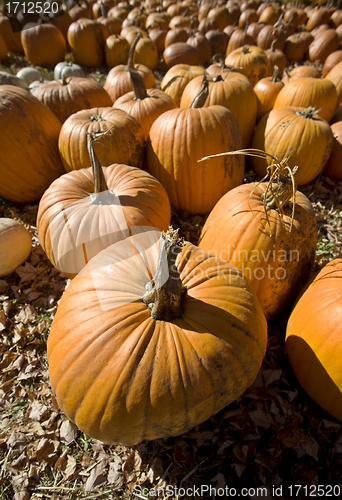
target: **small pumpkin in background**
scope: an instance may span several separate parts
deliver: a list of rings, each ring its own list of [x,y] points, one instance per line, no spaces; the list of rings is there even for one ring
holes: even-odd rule
[[[51,385],[62,411],[87,435],[109,444],[135,445],[143,441],[169,437],[201,423],[239,397],[256,378],[266,351],[267,337],[267,324],[259,303],[247,282],[237,269],[188,243],[184,245],[174,230],[160,236],[157,232],[141,233],[106,249],[88,263],[89,272],[83,272],[74,278],[62,297],[49,334],[47,352]],[[163,268],[170,278],[161,282]]]
[[[298,186],[311,182],[321,173],[330,155],[333,145],[333,136],[330,125],[316,113],[315,109],[310,107],[306,109],[292,106],[275,108],[262,117],[255,129],[252,141],[252,148],[262,150],[276,158],[288,158],[288,163],[291,170],[297,165],[298,169],[295,174],[295,179]],[[274,160],[251,157],[250,159],[253,170],[262,178],[266,175],[268,166],[272,164]]]
[[[122,109],[134,117],[141,126],[145,140],[147,140],[151,126],[156,119],[163,113],[168,110],[176,108],[176,105],[172,98],[167,93],[160,89],[152,89],[146,90],[143,80],[138,71],[134,69],[130,69],[130,73],[133,87],[133,91],[125,94],[117,99],[114,104],[114,108]]]
[[[266,114],[273,109],[275,101],[279,93],[284,86],[283,81],[278,78],[278,67],[276,66],[272,77],[266,77],[258,81],[254,87],[254,91],[257,97],[257,114],[256,123]]]
[[[101,141],[101,134],[87,135],[84,131],[84,136],[89,137],[88,145],[91,167],[66,173],[50,185],[40,200],[37,217],[37,227],[40,244],[53,265],[71,279],[87,265],[88,261],[103,249],[112,244],[128,237],[136,232],[145,230],[146,226],[165,230],[169,225],[171,214],[170,203],[165,190],[158,181],[146,172],[138,168],[116,163],[103,168],[94,152],[93,143],[96,137]]]
[[[31,28],[21,30],[21,41],[25,55],[31,64],[45,66],[59,63],[59,62],[64,61],[67,48],[65,38],[59,29],[50,23],[38,25]]]
[[[341,297],[342,259],[335,259],[324,266],[301,296],[292,311],[287,324],[285,344],[287,355],[293,371],[301,386],[314,401],[335,418],[342,420],[342,383],[341,372],[342,320]]]
[[[150,88],[155,87],[156,81],[153,72],[147,67],[143,65],[134,63],[135,48],[140,38],[140,34],[137,34],[130,48],[128,55],[127,64],[120,64],[110,69],[105,81],[104,88],[107,91],[111,98],[113,103],[121,96],[133,90],[133,88],[130,73],[129,74],[130,69],[136,69],[142,77],[146,88]]]
[[[265,51],[258,47],[253,45],[244,45],[243,47],[236,49],[227,56],[225,60],[225,65],[233,67],[249,78],[250,82],[253,87],[260,79],[270,75],[270,64]]]
[[[107,166],[117,162],[132,166],[142,168],[144,153],[144,135],[141,127],[135,118],[123,110],[111,107],[100,107],[80,111],[71,115],[64,123],[59,134],[58,146],[63,164],[66,172],[91,167],[91,160],[89,156],[87,139],[89,134],[101,134],[101,139],[95,142],[94,147],[95,152],[102,166]]]
[[[340,61],[331,69],[325,77],[325,79],[329,80],[335,85],[337,93],[337,105],[341,104],[342,102],[342,61]]]
[[[172,44],[165,49],[163,53],[163,58],[166,65],[169,70],[173,65],[181,64],[185,64],[193,66],[199,65],[200,59],[199,51],[197,48],[190,45],[185,42],[178,42]]]
[[[97,67],[102,66],[105,62],[105,41],[102,29],[99,23],[96,21],[82,17],[76,21],[72,22],[68,28],[67,39],[73,55],[75,63],[88,67]]]
[[[68,61],[62,61],[57,64],[54,69],[54,80],[59,80],[64,78],[65,77],[69,77],[71,76],[76,77],[80,77],[84,78],[88,76],[87,72],[79,65],[75,63]]]
[[[127,60],[129,54],[130,46],[128,42],[125,38],[121,36],[116,34],[112,34],[106,38],[105,45],[105,51],[106,65],[112,68],[120,64],[124,64]]]
[[[227,261],[241,270],[255,292],[262,306],[266,318],[274,317],[291,304],[298,289],[304,286],[309,276],[314,263],[317,237],[317,226],[315,212],[308,198],[297,190],[293,176],[286,162],[280,163],[273,160],[273,175],[269,182],[253,183],[246,183],[231,190],[221,198],[210,213],[201,232],[198,246]],[[253,149],[235,153],[266,156],[264,152]]]
[[[4,277],[10,274],[18,267],[27,260],[31,252],[32,246],[32,242],[30,234],[23,224],[16,220],[8,218],[0,218],[0,277]]]
[[[167,93],[171,97],[172,97],[176,105],[179,106],[182,94],[188,82],[197,76],[203,76],[205,70],[200,66],[196,65],[180,64],[176,64],[169,69],[164,76],[161,83],[161,89]]]
[[[112,101],[109,95],[106,91],[99,83],[94,80],[89,78],[73,77],[63,77],[63,79],[48,82],[43,84],[32,90],[32,94],[37,98],[57,116],[62,123],[71,115],[83,109],[89,109],[95,107],[108,107],[112,105]]]

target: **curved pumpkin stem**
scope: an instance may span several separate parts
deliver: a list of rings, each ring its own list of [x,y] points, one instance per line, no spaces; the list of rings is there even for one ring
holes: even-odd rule
[[[137,70],[133,68],[128,68],[129,71],[133,88],[133,89],[135,96],[135,100],[142,100],[148,97],[150,97],[149,96],[146,90],[146,87],[141,76]]]
[[[182,284],[180,276],[175,264],[176,258],[181,251],[184,244],[183,239],[179,238],[178,231],[169,227],[168,231],[162,234],[159,241],[159,256],[157,268],[155,275],[151,281],[146,284],[146,293],[139,299],[143,302],[151,309],[151,317],[157,320],[170,321],[176,317],[182,317],[184,314],[181,305],[182,298],[186,292],[186,288]]]
[[[105,180],[102,167],[94,151],[93,144],[97,139],[100,134],[101,137],[104,133],[97,134],[91,133],[93,134],[89,134],[88,146],[88,150],[91,162],[93,176],[94,186],[94,193],[95,195],[108,190],[108,187]]]
[[[134,61],[135,49],[138,42],[142,36],[141,33],[137,33],[137,34],[130,48],[127,63],[125,69],[127,72],[130,68],[133,69],[134,69]]]
[[[204,73],[200,90],[196,97],[194,98],[190,104],[189,108],[199,108],[203,107],[206,101],[209,94],[209,83],[205,73]]]

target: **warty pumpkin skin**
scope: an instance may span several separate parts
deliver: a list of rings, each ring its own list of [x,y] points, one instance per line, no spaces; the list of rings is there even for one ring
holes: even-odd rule
[[[38,200],[50,183],[64,172],[58,149],[58,137],[62,124],[54,114],[28,91],[12,85],[0,85],[0,131],[2,144],[0,176],[0,195],[9,200],[20,202],[30,202]]]
[[[233,150],[241,148],[242,142],[241,135],[236,120],[231,112],[222,106],[215,105],[207,108],[177,108],[166,112],[159,116],[152,125],[147,143],[146,155],[147,163],[147,170],[161,182],[167,191],[172,206],[179,212],[186,210],[192,214],[203,214],[209,212],[222,195],[234,187],[242,183],[244,171],[244,159],[240,157],[223,157],[212,160],[208,164],[197,162],[204,156]]]
[[[267,325],[259,303],[249,286],[238,270],[200,250],[191,244],[186,244],[177,256],[176,265],[179,271],[182,284],[188,288],[180,304],[184,315],[167,321],[152,318],[150,309],[140,300],[157,268],[158,245],[146,245],[146,234],[110,247],[89,263],[89,273],[81,273],[73,280],[60,301],[47,343],[47,352],[51,385],[62,411],[87,435],[110,444],[118,443],[130,446],[148,440],[170,436],[199,424],[240,396],[256,377],[266,350],[267,336]],[[133,243],[137,252],[130,259]]]
[[[296,304],[288,320],[285,344],[288,358],[295,374],[300,384],[310,397],[324,409],[337,419],[342,420],[342,378],[341,363],[342,353],[341,349],[342,343],[342,259],[335,259],[329,263],[321,270],[302,295]]]
[[[116,163],[120,163],[141,168],[143,164],[144,150],[144,136],[141,127],[134,117],[122,110],[111,107],[100,107],[96,108],[85,109],[71,115],[63,124],[59,135],[58,146],[65,171],[77,170],[90,167],[91,163],[87,147],[88,134],[106,132],[99,141],[94,142],[94,150],[102,166],[106,166]]]
[[[330,155],[333,145],[333,134],[328,123],[316,114],[312,108],[305,108],[290,106],[275,108],[261,118],[255,129],[252,141],[252,148],[260,149],[280,159],[289,157],[288,163],[291,169],[298,165],[298,169],[295,175],[295,179],[298,186],[311,182],[323,169]],[[273,161],[251,157],[251,164],[254,171],[261,177],[265,177],[267,167]]]
[[[56,179],[46,191],[40,200],[37,217],[37,227],[40,244],[53,265],[70,278],[74,277],[92,257],[108,246],[147,226],[165,230],[170,223],[171,213],[170,203],[165,190],[159,182],[146,172],[140,169],[121,164],[113,164],[102,169],[108,190],[101,194],[100,201],[93,197],[94,189],[94,180],[91,168],[78,170],[67,173]]]
[[[290,232],[292,206],[285,208],[285,215],[282,221],[280,213],[275,208],[267,208],[267,219],[261,195],[265,195],[267,183],[248,183],[237,187],[222,197],[211,212],[202,230],[198,245],[203,250],[212,252],[218,257],[224,259],[241,270],[252,286],[262,305],[266,318],[272,318],[290,304],[298,290],[304,285],[308,278],[314,262],[317,238],[316,219],[314,209],[305,195],[297,191],[296,196],[296,206],[292,228]]]

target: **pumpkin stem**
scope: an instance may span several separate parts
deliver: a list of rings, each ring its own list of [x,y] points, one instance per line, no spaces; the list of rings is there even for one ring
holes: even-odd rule
[[[128,69],[130,68],[134,69],[134,63],[135,49],[138,42],[142,36],[141,33],[137,33],[137,34],[130,48],[128,58],[126,67],[126,71],[130,70]]]
[[[250,46],[248,45],[244,45],[241,50],[241,54],[245,55],[246,54],[250,52]]]
[[[88,146],[88,150],[90,158],[92,168],[94,187],[94,194],[96,195],[104,191],[108,191],[108,187],[105,180],[102,167],[96,155],[93,147],[93,143],[97,140],[98,137],[103,135],[103,131],[99,134],[93,133],[89,134]]]
[[[274,67],[274,70],[273,75],[271,81],[273,83],[277,82],[277,80],[279,72],[279,68],[276,64]]]
[[[142,100],[148,97],[149,97],[147,91],[146,92],[146,87],[141,76],[137,70],[132,68],[128,68],[130,75],[134,93],[135,95],[135,100]]]
[[[317,114],[320,110],[321,109],[317,110],[316,111],[315,107],[309,106],[308,108],[302,111],[297,111],[296,114],[300,116],[302,116],[306,118],[313,118],[314,114]]]
[[[205,73],[204,73],[202,81],[201,88],[199,92],[195,97],[190,104],[189,108],[199,108],[203,107],[208,97],[209,93],[209,83]]]
[[[174,317],[182,317],[184,314],[181,305],[182,298],[186,292],[186,287],[182,285],[180,275],[175,264],[177,256],[181,251],[184,244],[183,238],[179,238],[178,229],[175,230],[170,226],[167,232],[163,232],[159,241],[159,256],[156,273],[151,281],[146,284],[146,293],[139,299],[143,302],[151,309],[151,318],[170,322]]]

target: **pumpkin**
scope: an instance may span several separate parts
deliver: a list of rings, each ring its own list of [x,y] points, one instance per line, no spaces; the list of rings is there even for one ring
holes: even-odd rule
[[[218,30],[209,30],[205,33],[205,37],[206,37],[210,44],[211,50],[212,55],[214,56],[217,54],[222,54],[222,55],[226,54],[229,39],[228,35],[224,32],[222,32],[217,29]],[[200,53],[200,57],[202,57],[201,55]]]
[[[323,267],[318,274],[298,300],[288,320],[285,345],[288,358],[297,380],[310,397],[325,410],[337,419],[342,420],[342,389],[341,368],[342,322],[341,297],[342,259],[335,259]]]
[[[316,35],[314,39],[311,43],[308,50],[309,60],[312,62],[318,61],[323,64],[329,55],[333,52],[339,49],[340,45],[340,41],[335,29],[328,29],[323,31]]]
[[[338,63],[337,63],[328,73],[325,77],[325,79],[329,80],[335,85],[337,93],[337,105],[341,104],[342,102],[342,61]]]
[[[30,234],[23,224],[16,220],[8,218],[0,218],[0,277],[6,276],[12,273],[19,266],[26,261],[31,252],[32,246],[32,242]]]
[[[265,52],[269,61],[270,69],[270,74],[273,74],[275,66],[279,67],[278,68],[278,71],[280,76],[282,75],[285,69],[287,62],[286,56],[282,50],[278,49],[275,48],[275,41],[273,41],[269,50],[268,48]]]
[[[166,111],[176,108],[176,105],[172,98],[167,93],[160,89],[151,89],[147,90],[140,75],[137,70],[132,69],[130,72],[132,80],[133,91],[125,94],[117,99],[114,104],[114,107],[121,109],[133,116],[141,126],[146,141],[151,127],[156,118]]]
[[[322,71],[322,76],[325,77],[335,65],[342,61],[342,50],[337,50],[333,52],[326,58]]]
[[[169,231],[160,241],[160,250],[153,233],[141,234],[112,246],[102,252],[88,264],[89,272],[82,272],[73,280],[61,299],[51,329],[47,345],[47,352],[51,385],[61,409],[85,434],[109,444],[118,443],[131,446],[141,442],[174,435],[201,423],[239,397],[255,378],[260,368],[267,344],[267,325],[259,303],[246,281],[238,270],[189,244],[182,246]],[[162,269],[169,264],[170,278],[161,282],[161,286],[155,286]],[[168,297],[172,297],[171,309]]]
[[[256,120],[257,108],[257,100],[252,86],[247,77],[236,71],[229,70],[215,76],[208,75],[207,77],[209,88],[209,94],[203,106],[206,107],[214,105],[222,105],[232,112],[238,124],[242,139],[242,144],[244,148],[248,147],[251,141]],[[198,76],[188,83],[183,92],[180,104],[181,108],[189,107],[195,96],[199,93],[203,78],[204,77]]]
[[[302,77],[292,80],[281,89],[274,103],[274,108],[291,106],[308,108],[310,106],[316,108],[317,114],[328,122],[331,120],[337,104],[337,94],[335,86],[330,80],[323,78]]]
[[[114,243],[148,227],[153,227],[162,230],[167,228],[170,220],[170,204],[165,190],[158,181],[146,172],[138,168],[116,163],[102,168],[94,152],[92,144],[95,139],[95,135],[90,135],[89,146],[92,167],[74,171],[64,174],[51,184],[40,200],[37,217],[37,227],[40,244],[53,265],[70,278],[80,272],[90,259],[103,249]]]
[[[121,36],[116,34],[112,34],[106,38],[105,45],[105,52],[106,64],[111,68],[116,66],[120,64],[124,64],[127,60],[129,54],[130,46],[128,42],[125,38]]]
[[[195,65],[180,64],[176,64],[167,71],[163,78],[161,82],[161,89],[167,93],[171,97],[172,97],[176,105],[179,106],[182,94],[188,82],[197,76],[201,75],[203,78],[204,70],[201,66]]]
[[[134,56],[136,44],[138,43],[140,37],[138,33],[129,50],[127,63],[126,65],[120,64],[110,69],[105,81],[104,88],[110,96],[113,103],[121,96],[133,90],[130,73],[129,70],[133,68],[137,70],[142,76],[144,83],[147,88],[155,87],[155,78],[153,72],[145,66],[140,64],[134,64]]]
[[[61,129],[58,142],[58,146],[65,171],[77,170],[90,167],[91,164],[88,152],[87,139],[87,135],[96,133],[97,134],[106,133],[94,145],[95,152],[102,166],[107,166],[113,163],[121,163],[140,168],[143,166],[144,146],[144,136],[141,127],[134,117],[123,110],[111,107],[100,107],[80,111],[70,116],[64,123]]]
[[[253,45],[246,45],[241,48],[236,49],[227,56],[225,60],[225,65],[234,67],[248,78],[253,87],[257,82],[259,80],[270,75],[270,65],[266,53],[258,47]]]
[[[0,195],[9,200],[20,202],[28,202],[37,201],[52,181],[64,172],[57,146],[61,123],[53,113],[28,91],[12,85],[0,85],[0,131],[2,143],[7,146],[2,148],[0,175]]]
[[[54,80],[59,80],[64,78],[65,77],[71,77],[69,76],[77,77],[81,77],[83,78],[88,76],[87,72],[79,65],[75,63],[68,61],[62,61],[55,66],[54,71]],[[37,77],[36,80],[38,79]]]
[[[27,29],[21,30],[21,41],[25,55],[31,64],[43,66],[54,65],[64,60],[66,53],[66,42],[64,36],[58,28],[51,24],[47,23],[48,24],[43,24]]]
[[[332,124],[331,128],[334,138],[332,150],[328,160],[323,170],[323,174],[328,176],[333,179],[342,180],[342,121],[339,121]]]
[[[284,74],[282,81],[286,84],[296,79],[297,78],[307,77],[314,78],[320,78],[320,73],[318,69],[316,67],[307,65],[301,65],[293,68],[291,71],[287,72],[285,69]]]
[[[82,66],[91,67],[98,67],[104,64],[105,60],[105,41],[102,29],[99,22],[82,17],[76,21],[72,22],[68,28],[67,37],[68,42],[74,58],[74,62]]]
[[[27,83],[21,78],[16,75],[11,74],[6,71],[0,71],[0,85],[12,85],[20,87],[24,89],[27,89],[28,87]]]
[[[139,39],[135,49],[135,60],[137,64],[141,64],[147,67],[153,71],[157,68],[158,63],[159,59],[159,54],[155,43],[148,37],[143,37]]]
[[[192,214],[204,214],[210,211],[221,196],[229,190],[242,183],[244,170],[243,158],[218,158],[209,165],[197,161],[207,155],[236,149],[241,147],[242,141],[238,125],[231,111],[219,105],[207,107],[200,107],[206,99],[206,93],[202,92],[202,101],[195,99],[190,108],[177,108],[166,112],[159,116],[152,125],[147,143],[146,159],[147,163],[147,170],[163,184],[169,196],[171,204],[177,211],[181,212],[185,210]]]
[[[255,39],[244,30],[238,28],[233,31],[233,32],[229,38],[229,39],[226,50],[226,56],[227,56],[234,51],[246,45],[254,45],[255,43]]]
[[[19,28],[20,24],[16,30],[13,22],[13,29],[9,16],[0,14],[0,33],[4,40],[8,51],[16,52],[21,54],[25,53],[24,52],[21,41],[21,33]],[[13,19],[18,22],[16,18]]]
[[[222,197],[211,212],[202,230],[198,245],[202,250],[209,251],[240,269],[251,284],[263,308],[266,318],[274,317],[291,304],[295,292],[306,283],[314,263],[317,237],[316,219],[314,210],[309,200],[300,192],[295,192],[295,206],[291,183],[280,182],[246,183],[231,190]],[[283,179],[291,180],[286,174],[286,170],[282,169]]]
[[[197,48],[190,45],[185,42],[178,42],[169,46],[164,50],[163,54],[163,58],[166,65],[168,69],[177,64],[199,65],[200,57],[199,52]]]
[[[30,67],[24,67],[17,72],[16,76],[25,82],[26,82],[26,87],[34,81],[40,80],[42,79],[42,75],[40,71],[34,68]],[[23,88],[25,88],[24,85]]]
[[[193,31],[190,35],[186,42],[188,44],[197,48],[199,52],[200,60],[200,64],[204,64],[208,63],[211,58],[212,54],[212,48],[209,40],[205,35],[198,31]]]
[[[257,122],[266,114],[273,109],[275,101],[279,93],[284,86],[284,84],[278,77],[278,70],[277,66],[276,66],[272,77],[266,77],[258,81],[254,87],[254,91],[257,97],[257,116],[256,120]]]
[[[296,184],[300,186],[312,181],[322,172],[331,152],[333,144],[333,135],[329,124],[317,114],[313,108],[304,108],[290,106],[273,109],[260,120],[255,129],[252,141],[252,148],[260,149],[278,159],[289,158],[288,162],[291,169],[298,167],[295,176]],[[251,157],[251,164],[254,171],[262,178],[266,175],[267,167],[274,161]]]
[[[106,107],[112,106],[112,101],[109,95],[106,91],[99,83],[94,80],[89,78],[73,77],[64,77],[62,79],[45,83],[41,85],[32,91],[33,95],[39,99],[45,106],[52,110],[62,123],[71,115],[81,110],[96,107]]]

